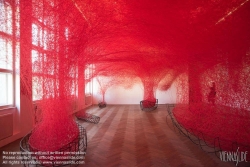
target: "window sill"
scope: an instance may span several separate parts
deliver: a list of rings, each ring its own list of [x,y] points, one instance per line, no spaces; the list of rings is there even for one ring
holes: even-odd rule
[[[16,107],[11,105],[7,106],[0,106],[0,112],[4,110],[13,109],[17,108]]]

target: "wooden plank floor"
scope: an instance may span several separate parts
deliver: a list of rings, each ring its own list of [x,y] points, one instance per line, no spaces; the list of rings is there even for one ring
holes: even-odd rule
[[[171,120],[167,119],[167,109],[166,105],[160,105],[154,112],[145,112],[140,110],[139,105],[108,105],[106,108],[100,109],[97,106],[93,106],[86,111],[100,117],[101,117],[100,122],[95,124],[79,121],[81,125],[82,125],[86,128],[88,137],[88,145],[85,163],[85,165],[80,165],[87,167],[108,166],[106,167],[126,166],[149,167],[153,166],[158,167],[235,167],[235,164],[231,162],[223,162],[213,154],[209,154],[200,149],[197,145],[194,144],[187,138],[178,133],[173,128]],[[236,166],[246,166],[246,164],[239,164]]]
[[[213,154],[209,154],[200,149],[197,145],[193,144],[190,140],[175,131],[169,118],[167,118],[167,110],[166,105],[160,105],[154,112],[145,112],[140,110],[139,105],[108,105],[106,108],[100,109],[96,106],[90,107],[87,112],[101,117],[100,122],[97,124],[90,123],[79,120],[78,121],[82,126],[86,128],[88,140],[88,146],[85,160],[85,164],[78,166],[83,167],[161,167],[235,167],[235,164],[231,162],[223,162]],[[1,148],[0,149],[0,162],[1,164],[2,151],[6,150],[13,151],[19,151],[19,139],[17,141]],[[245,167],[250,165],[245,163],[239,163],[237,167]],[[0,166],[13,166],[11,165],[4,165],[0,164]],[[16,167],[22,165],[13,165]]]

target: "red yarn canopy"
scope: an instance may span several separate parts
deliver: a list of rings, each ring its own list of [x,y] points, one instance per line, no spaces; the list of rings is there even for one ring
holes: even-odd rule
[[[21,59],[21,88],[22,94],[31,95],[36,99],[47,103],[41,107],[45,115],[43,123],[56,108],[47,106],[58,106],[59,101],[69,105],[73,101],[81,101],[84,95],[84,87],[85,81],[84,70],[87,65],[92,65],[94,70],[90,79],[97,77],[102,78],[109,77],[110,82],[102,86],[106,88],[115,85],[120,85],[127,87],[139,82],[143,84],[144,92],[143,99],[152,101],[156,99],[154,92],[158,89],[166,92],[175,81],[177,88],[177,103],[186,104],[198,107],[193,109],[198,117],[199,113],[206,112],[206,107],[199,109],[204,104],[234,108],[235,119],[241,115],[249,116],[250,106],[250,76],[250,4],[249,0],[147,0],[45,0],[17,0],[9,1],[1,1],[0,30],[1,43],[5,46],[10,42],[17,59]],[[249,119],[244,123],[245,129],[240,129],[241,133],[247,134],[238,137],[249,139],[247,141],[239,139],[236,140],[250,146]],[[197,124],[188,123],[189,118],[180,120],[176,111],[176,118],[189,128],[197,128]],[[215,93],[212,98],[213,104],[209,103],[208,97],[211,83],[215,83]],[[55,119],[50,119],[49,124],[40,127],[52,127],[59,130],[62,125],[54,125]],[[212,122],[214,116],[211,112],[204,115],[203,121]],[[238,126],[233,126],[225,123],[232,132],[239,131]],[[65,107],[66,112],[59,113],[66,116],[73,110],[72,107]],[[189,110],[185,108],[179,115],[190,116]],[[218,130],[214,132],[206,132],[213,136]],[[47,101],[47,99],[61,99]],[[106,81],[99,80],[101,84]],[[199,121],[200,117],[195,118]],[[69,132],[65,129],[65,133]]]

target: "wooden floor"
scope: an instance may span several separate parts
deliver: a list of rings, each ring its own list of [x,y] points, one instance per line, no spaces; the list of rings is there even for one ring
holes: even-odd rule
[[[159,105],[155,111],[151,112],[145,112],[140,110],[139,105],[108,105],[106,108],[100,109],[96,106],[93,106],[86,111],[102,118],[98,124],[89,123],[79,120],[78,122],[87,129],[88,145],[86,157],[84,165],[78,165],[82,167],[114,167],[118,166],[135,167],[149,167],[153,166],[158,167],[235,167],[235,164],[231,162],[223,162],[213,154],[209,154],[200,149],[197,145],[193,144],[190,140],[175,131],[169,118],[167,118],[167,109],[166,105]],[[4,147],[0,148],[1,154],[4,149],[13,150],[18,150],[18,141]],[[238,167],[250,165],[245,163],[238,163]]]

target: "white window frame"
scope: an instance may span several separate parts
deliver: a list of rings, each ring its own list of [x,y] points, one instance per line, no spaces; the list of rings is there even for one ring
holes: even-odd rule
[[[85,96],[87,95],[91,95],[93,91],[92,90],[93,86],[92,85],[92,79],[93,75],[92,77],[94,70],[94,65],[92,64],[87,64],[89,65],[85,65],[84,76],[85,74],[85,88],[84,93],[85,91]]]
[[[57,40],[56,37],[57,37],[56,33],[58,33],[58,30],[54,28],[53,27],[52,25],[48,24],[46,18],[43,16],[36,16],[35,13],[32,13],[32,37],[32,63],[40,63],[42,68],[43,66],[44,66],[44,62],[46,62],[49,57],[53,55],[53,59],[54,57],[55,59],[58,54],[58,47],[56,44]],[[59,95],[58,91],[59,87],[59,78],[56,78],[55,73],[56,72],[52,70],[52,72],[48,73],[46,78],[43,77],[43,71],[38,71],[42,69],[43,68],[37,70],[32,67],[32,100],[35,101],[39,101],[50,97],[54,97]],[[45,78],[48,82],[49,79],[53,84],[54,88],[54,92],[50,92],[53,94],[46,94],[43,89],[45,85],[44,86]],[[42,7],[44,7],[44,3],[48,3],[47,2],[40,0],[41,2],[37,1],[32,2],[32,5],[35,5],[40,4],[40,6],[33,6],[35,11],[37,10],[35,8],[39,7],[38,11],[39,10],[47,10]],[[53,48],[49,48],[46,42],[47,42],[49,35],[52,35],[54,38],[54,42],[49,44],[53,44]],[[54,2],[49,4],[50,7],[53,8],[56,1],[52,1]],[[39,78],[40,80],[39,84],[43,84],[41,85],[37,85],[35,81]],[[33,62],[36,55],[39,60],[35,62]],[[53,66],[56,68],[58,62],[54,62]],[[37,91],[41,91],[40,93],[36,94],[34,93]],[[36,52],[38,54],[33,54]],[[36,3],[38,4],[33,4]]]
[[[2,7],[8,10],[8,9],[5,5],[9,6],[11,10],[10,13],[4,13],[7,18],[10,17],[11,21],[7,21],[3,23],[0,23],[2,27],[2,30],[0,27],[0,38],[7,41],[10,41],[11,45],[11,57],[12,59],[10,63],[11,68],[8,68],[7,65],[8,62],[6,62],[6,68],[0,68],[0,73],[6,74],[10,74],[11,75],[12,83],[8,84],[7,80],[6,82],[8,85],[7,84],[7,89],[11,89],[11,91],[6,90],[7,92],[7,96],[11,96],[11,101],[9,104],[3,105],[0,104],[0,110],[3,109],[11,107],[15,107],[15,62],[16,58],[15,57],[18,53],[18,47],[19,41],[18,43],[19,27],[19,12],[15,11],[18,10],[18,6],[15,6],[17,5],[19,0],[13,1],[5,0],[1,0],[0,2],[1,7]],[[1,21],[5,21],[6,18],[5,19],[3,15],[2,16],[4,19]],[[6,26],[5,28],[3,27]]]

